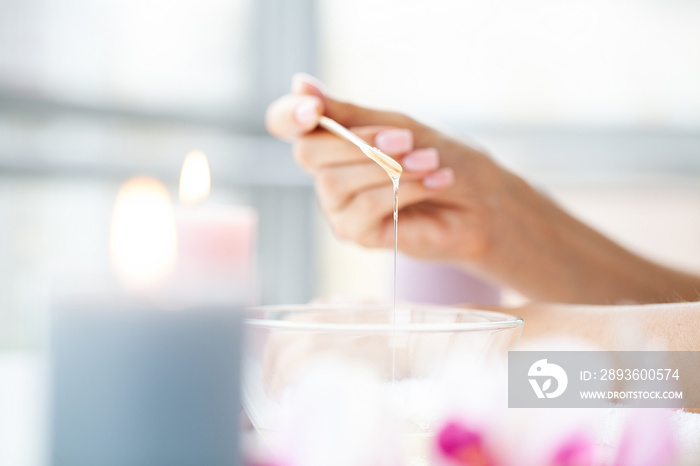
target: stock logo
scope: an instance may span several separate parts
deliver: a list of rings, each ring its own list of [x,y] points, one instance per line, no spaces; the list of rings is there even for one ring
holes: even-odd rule
[[[541,399],[546,398],[555,398],[560,396],[566,389],[568,382],[568,378],[566,373],[562,367],[556,364],[548,363],[546,359],[541,359],[532,364],[528,372],[529,381],[537,397]],[[552,391],[552,380],[556,380],[556,387]],[[540,386],[540,379],[542,383]]]

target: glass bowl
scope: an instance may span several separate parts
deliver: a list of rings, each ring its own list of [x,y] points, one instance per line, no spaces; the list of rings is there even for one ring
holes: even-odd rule
[[[378,385],[385,386],[392,404],[391,411],[403,435],[429,436],[433,433],[435,419],[440,415],[437,400],[441,396],[434,390],[438,380],[444,381],[444,371],[449,363],[452,371],[482,363],[505,366],[508,351],[518,343],[523,325],[521,318],[499,312],[425,305],[400,305],[395,310],[389,305],[362,305],[312,304],[314,305],[260,307],[250,310],[245,318],[246,344],[243,365],[243,406],[256,431],[266,437],[280,427],[280,418],[289,412],[289,403],[300,404],[298,390],[307,390],[319,401],[310,405],[308,416],[337,416],[332,403],[345,404],[344,400],[338,398],[324,406],[326,396],[331,390],[340,392],[368,373]],[[324,375],[334,381],[323,380]]]

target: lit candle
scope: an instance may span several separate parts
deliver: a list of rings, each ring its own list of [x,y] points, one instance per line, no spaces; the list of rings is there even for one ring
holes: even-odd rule
[[[238,465],[240,317],[231,295],[211,297],[206,289],[190,286],[179,288],[193,272],[184,267],[178,252],[200,267],[195,271],[215,280],[218,271],[212,259],[197,259],[200,250],[189,244],[196,239],[207,240],[203,233],[179,239],[172,202],[164,186],[153,178],[136,178],[126,182],[116,197],[110,234],[110,256],[123,292],[106,293],[90,288],[60,299],[53,307],[51,318],[51,463],[55,466],[92,465],[181,464]],[[198,232],[221,231],[211,221],[196,222]]]
[[[175,283],[178,290],[188,290],[195,295],[209,295],[212,300],[231,299],[250,305],[255,303],[257,295],[255,285],[255,235],[257,224],[257,213],[250,207],[219,205],[204,202],[208,197],[211,183],[209,166],[205,154],[200,151],[191,151],[186,157],[182,167],[179,190],[179,195],[182,206],[176,210],[176,219],[178,242],[178,260]]]
[[[122,283],[130,290],[140,292],[161,285],[171,273],[177,258],[177,242],[172,202],[166,189],[160,182],[152,178],[138,177],[128,181],[122,186],[117,195],[113,212],[110,236],[110,255],[115,272]]]

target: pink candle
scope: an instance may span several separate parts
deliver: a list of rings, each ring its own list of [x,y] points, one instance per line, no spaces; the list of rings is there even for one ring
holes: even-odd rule
[[[255,304],[257,297],[255,281],[255,240],[257,225],[257,214],[251,207],[215,205],[206,202],[210,189],[210,171],[206,156],[200,151],[192,151],[186,156],[181,173],[179,195],[182,205],[176,212],[176,229],[178,241],[177,254],[178,258],[173,283],[180,296],[205,296],[211,301],[224,303],[232,300],[238,303],[249,305]]]
[[[213,300],[224,299],[231,299],[250,306],[257,301],[257,293],[255,281],[255,240],[257,225],[257,214],[252,208],[240,206],[206,205],[184,206],[176,211],[176,221],[178,244],[177,263],[173,280],[180,290],[195,295],[209,295]]]

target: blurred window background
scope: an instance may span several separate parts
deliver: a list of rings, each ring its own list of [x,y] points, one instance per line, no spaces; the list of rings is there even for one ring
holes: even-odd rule
[[[33,348],[41,342],[52,282],[59,263],[61,273],[81,272],[107,264],[110,213],[119,185],[130,176],[141,174],[162,178],[176,200],[179,170],[186,153],[199,148],[208,155],[212,173],[212,202],[252,205],[260,212],[258,243],[259,302],[302,302],[312,295],[312,229],[315,205],[309,181],[293,162],[287,145],[266,136],[263,119],[266,104],[287,90],[290,74],[300,69],[312,70],[314,43],[313,6],[311,1],[201,0],[0,0],[0,348]]]
[[[579,215],[631,248],[670,264],[700,271],[700,27],[700,2],[689,0],[535,0],[207,0],[0,0],[0,348],[31,348],[39,343],[54,263],[61,262],[80,268],[107,261],[109,212],[119,185],[130,175],[145,174],[163,178],[174,195],[181,162],[188,151],[201,148],[209,158],[212,171],[212,195],[217,202],[251,205],[259,210],[259,294],[261,303],[299,303],[323,294],[341,292],[376,298],[389,297],[391,269],[386,251],[368,251],[336,241],[318,213],[311,182],[293,163],[288,146],[265,135],[263,116],[266,105],[288,89],[291,74],[300,70],[317,74],[338,96],[364,104],[403,111],[484,145],[499,161],[518,170]]]
[[[474,127],[533,127],[591,129],[643,129],[692,130],[700,126],[700,27],[700,2],[684,0],[595,0],[583,1],[451,0],[359,1],[323,0],[320,25],[322,32],[322,70],[329,83],[340,92],[373,105],[400,107],[424,117]]]

